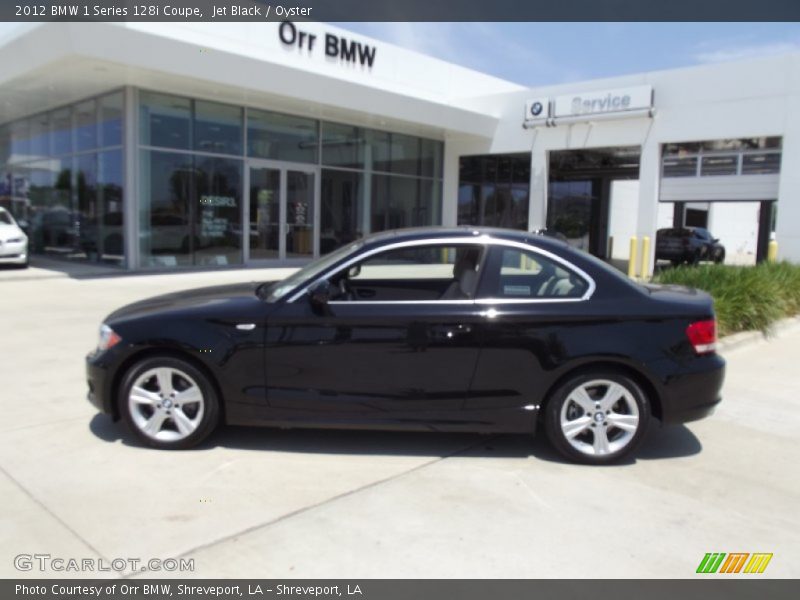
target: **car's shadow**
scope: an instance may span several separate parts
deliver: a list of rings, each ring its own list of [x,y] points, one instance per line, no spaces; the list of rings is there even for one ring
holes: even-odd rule
[[[543,432],[534,437],[520,434],[490,434],[387,431],[319,429],[285,429],[224,426],[192,451],[205,451],[218,447],[246,450],[316,454],[447,457],[452,455],[489,458],[527,458],[531,456],[545,461],[569,464],[550,445]],[[686,457],[697,454],[702,450],[702,444],[685,425],[662,427],[653,421],[642,444],[632,457],[616,463],[617,466],[634,464],[638,460],[655,460]],[[98,439],[111,443],[119,442],[131,446],[142,446],[138,440],[122,422],[113,422],[109,416],[97,414],[90,422],[90,430]]]

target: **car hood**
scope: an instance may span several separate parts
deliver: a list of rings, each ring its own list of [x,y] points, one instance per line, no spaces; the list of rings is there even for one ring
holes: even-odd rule
[[[16,225],[10,224],[0,223],[0,241],[4,241],[9,238],[20,237],[24,237],[24,232]]]
[[[245,303],[261,302],[256,293],[257,289],[262,282],[243,283],[208,287],[175,292],[157,296],[126,305],[110,314],[106,319],[105,323],[112,323],[130,319],[165,313],[192,313],[197,312],[207,315],[210,311],[239,306]]]

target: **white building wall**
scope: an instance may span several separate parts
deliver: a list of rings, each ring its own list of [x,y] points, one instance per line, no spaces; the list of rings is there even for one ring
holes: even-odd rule
[[[800,52],[782,56],[656,72],[492,95],[465,100],[461,105],[480,111],[502,107],[498,114],[500,119],[492,139],[481,143],[452,140],[448,152],[458,154],[521,152],[532,151],[531,206],[529,223],[532,229],[543,226],[547,199],[547,153],[552,150],[638,145],[642,148],[640,172],[639,208],[636,235],[654,237],[659,220],[660,148],[664,143],[769,136],[781,136],[783,140],[783,160],[779,183],[777,233],[781,256],[800,262],[800,172],[792,166],[800,163]],[[608,120],[526,130],[522,127],[525,102],[533,98],[628,87],[650,83],[654,89],[655,117]]]

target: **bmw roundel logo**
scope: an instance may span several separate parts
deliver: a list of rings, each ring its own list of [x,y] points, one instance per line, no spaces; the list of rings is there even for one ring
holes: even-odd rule
[[[542,103],[537,101],[537,102],[532,103],[530,111],[533,117],[539,116],[542,113],[543,107]]]

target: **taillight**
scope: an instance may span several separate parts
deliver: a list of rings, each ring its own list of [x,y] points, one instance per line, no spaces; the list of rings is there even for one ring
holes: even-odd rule
[[[714,319],[692,322],[686,329],[686,334],[695,351],[699,355],[713,353],[716,349],[716,322]]]

